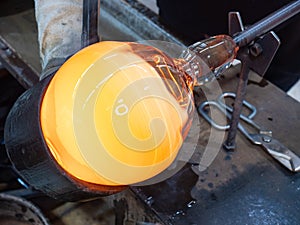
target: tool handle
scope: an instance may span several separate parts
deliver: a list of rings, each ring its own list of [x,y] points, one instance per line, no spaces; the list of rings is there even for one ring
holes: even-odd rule
[[[245,46],[248,44],[256,38],[263,35],[270,31],[277,26],[294,16],[300,12],[300,1],[298,0],[295,1],[284,6],[278,10],[272,13],[266,17],[252,25],[250,27],[239,33],[234,37],[234,40],[240,48],[241,47]]]
[[[257,140],[261,139],[260,140],[262,145],[270,155],[291,171],[295,172],[299,172],[300,170],[300,157],[277,140],[268,136],[264,135],[254,135],[257,137],[252,137]]]

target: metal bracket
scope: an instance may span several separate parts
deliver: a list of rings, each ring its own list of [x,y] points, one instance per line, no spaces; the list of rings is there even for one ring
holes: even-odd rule
[[[277,35],[272,31],[257,40],[253,44],[249,46],[249,65],[250,69],[254,71],[261,76],[264,76],[272,61],[280,45],[280,41]]]
[[[242,46],[239,52],[237,58],[242,62],[242,68],[236,93],[236,96],[234,104],[234,109],[230,123],[230,127],[226,141],[224,143],[223,147],[227,150],[231,151],[235,149],[235,139],[238,128],[239,119],[242,109],[242,103],[245,97],[248,79],[250,70],[253,70],[261,76],[263,76],[269,67],[273,58],[278,50],[280,44],[280,40],[274,32],[271,31],[266,34],[262,36],[258,37],[250,43],[245,46]],[[240,14],[237,12],[233,12],[229,14],[229,30],[230,34],[238,36],[239,33],[245,31]]]
[[[233,35],[240,33],[238,32],[244,31],[244,27],[242,21],[242,19],[239,12],[229,12],[228,16],[229,26],[229,35],[231,36],[235,36]]]

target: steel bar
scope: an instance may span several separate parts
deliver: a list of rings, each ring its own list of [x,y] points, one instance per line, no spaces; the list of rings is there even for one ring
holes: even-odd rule
[[[266,33],[287,20],[294,16],[300,12],[300,1],[298,0],[287,5],[272,13],[266,17],[252,25],[248,28],[238,34],[234,37],[234,41],[241,47],[245,46],[255,39],[255,38],[260,36]]]
[[[230,129],[229,129],[227,138],[223,146],[226,150],[230,151],[234,150],[236,146],[235,144],[235,140],[238,128],[238,125],[243,106],[243,101],[245,97],[246,93],[246,88],[247,86],[250,69],[245,59],[242,65],[239,81],[236,93],[236,97],[234,103],[232,117],[230,123]]]
[[[230,123],[230,127],[227,138],[223,146],[227,150],[234,150],[236,146],[235,145],[235,140],[237,132],[239,120],[242,109],[242,103],[246,94],[246,90],[248,79],[250,69],[248,61],[250,53],[247,53],[247,45],[257,38],[265,34],[270,31],[277,26],[294,16],[300,12],[300,1],[298,0],[291,3],[272,13],[268,16],[257,22],[248,28],[242,31],[235,36],[234,40],[240,48],[241,47],[240,51],[239,56],[242,63],[242,68],[236,93],[236,98],[234,104],[234,109]]]
[[[81,44],[82,48],[83,48],[99,41],[98,30],[98,16],[99,12],[100,2],[99,0],[84,0],[83,3],[83,18],[82,23],[83,21],[82,28]]]

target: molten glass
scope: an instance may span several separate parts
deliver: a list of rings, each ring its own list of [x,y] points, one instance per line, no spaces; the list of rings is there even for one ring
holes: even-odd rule
[[[191,126],[194,109],[194,105],[192,92],[194,86],[203,84],[219,73],[236,56],[237,48],[232,39],[226,36],[217,36],[205,41],[196,43],[184,51],[176,58],[172,58],[166,53],[152,46],[129,42],[101,42],[85,48],[70,58],[57,72],[50,83],[43,99],[40,118],[43,135],[51,153],[61,167],[69,174],[82,180],[92,183],[106,185],[128,185],[137,183],[151,178],[165,170],[174,160]]]

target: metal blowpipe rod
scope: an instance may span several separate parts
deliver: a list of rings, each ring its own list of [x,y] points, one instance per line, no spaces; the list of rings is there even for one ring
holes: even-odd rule
[[[236,34],[233,38],[234,42],[240,47],[244,47],[248,45],[252,41],[256,38],[261,36],[265,34],[275,27],[279,25],[295,15],[300,12],[300,0],[290,3],[261,20],[251,26],[247,29]],[[236,94],[236,97],[234,105],[234,109],[231,120],[230,124],[230,128],[228,134],[227,139],[223,145],[226,150],[231,150],[235,149],[235,139],[238,127],[239,120],[242,109],[242,104],[244,97],[246,93],[246,88],[248,80],[248,75],[250,68],[249,62],[248,55],[243,54],[241,59],[242,63],[242,69],[240,74],[240,78]],[[261,61],[264,66],[268,66],[273,57],[270,57],[266,62]],[[276,45],[272,46],[276,52]]]
[[[300,1],[298,0],[291,3],[290,3],[276,11],[272,13],[266,17],[252,25],[248,28],[246,30],[242,31],[239,33],[233,38],[236,43],[239,47],[244,47],[257,37],[258,37],[266,33],[287,20],[294,16],[300,12]]]

